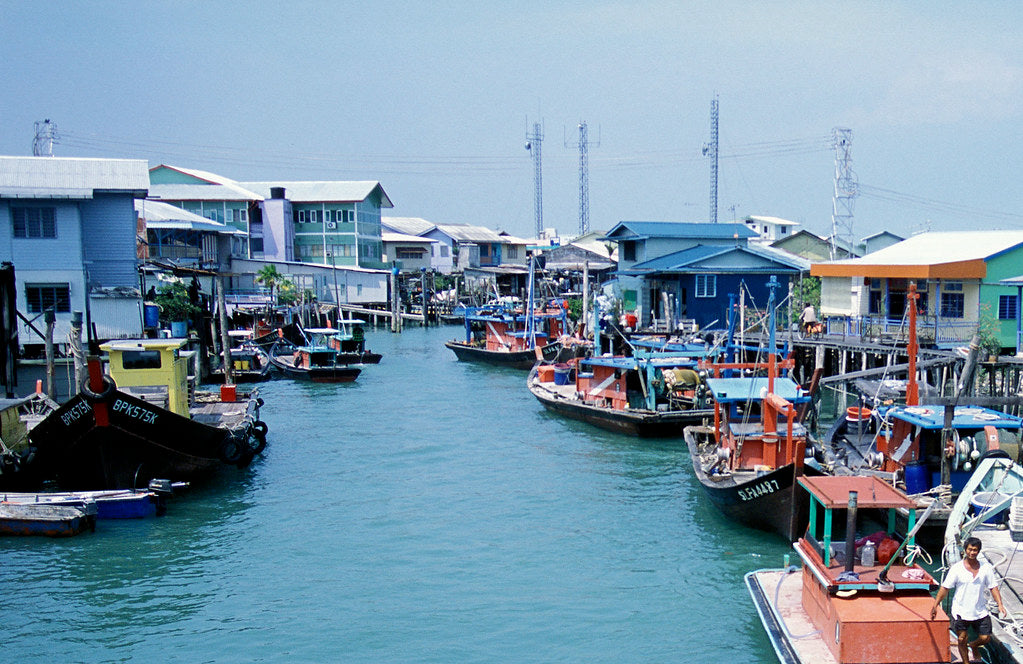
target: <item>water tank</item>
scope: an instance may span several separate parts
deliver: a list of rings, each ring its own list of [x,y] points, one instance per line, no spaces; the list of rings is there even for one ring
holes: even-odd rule
[[[270,194],[272,199],[284,199],[286,190],[284,187],[271,187]]]

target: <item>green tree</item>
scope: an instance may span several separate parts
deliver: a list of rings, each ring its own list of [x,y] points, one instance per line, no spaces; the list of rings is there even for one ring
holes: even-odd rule
[[[270,291],[271,303],[276,305],[277,301],[276,294],[280,285],[286,281],[286,277],[279,271],[275,265],[270,264],[263,267],[257,274],[255,278],[255,282],[264,284]]]
[[[154,299],[155,303],[160,307],[161,317],[165,322],[178,321],[189,321],[201,310],[191,302],[187,288],[184,283],[177,281],[161,286]]]

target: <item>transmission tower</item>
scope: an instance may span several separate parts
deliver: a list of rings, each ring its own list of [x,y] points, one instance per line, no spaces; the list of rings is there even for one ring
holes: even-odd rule
[[[831,261],[838,258],[838,244],[840,239],[845,239],[850,258],[855,247],[853,232],[853,216],[854,200],[858,193],[858,186],[856,177],[851,167],[851,152],[852,130],[844,128],[833,128],[832,136],[835,153],[835,164],[832,230],[830,253]]]
[[[537,122],[533,126],[532,134],[527,133],[526,149],[531,152],[534,169],[534,203],[535,225],[535,237],[539,238],[543,230],[542,197],[542,170],[541,147],[543,136],[541,124]]]
[[[588,127],[584,120],[578,125],[579,137],[577,144],[569,144],[566,140],[566,147],[577,147],[579,151],[579,234],[582,235],[590,231],[589,214],[588,162],[588,148],[590,144],[588,137]],[[599,139],[593,146],[599,146]]]
[[[710,142],[703,147],[703,154],[711,158],[710,187],[710,223],[717,223],[718,219],[718,165],[719,147],[718,124],[719,116],[718,99],[716,95],[711,103],[711,135]]]
[[[57,126],[48,119],[34,122],[35,134],[33,142],[33,156],[53,156],[53,143],[58,141]]]

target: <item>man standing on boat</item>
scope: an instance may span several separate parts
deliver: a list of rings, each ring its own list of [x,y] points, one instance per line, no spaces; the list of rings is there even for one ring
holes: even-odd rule
[[[1007,615],[998,586],[998,580],[992,565],[979,562],[978,557],[981,547],[981,540],[975,537],[968,537],[964,544],[964,559],[951,566],[937,593],[931,612],[931,619],[935,617],[938,607],[951,589],[955,591],[951,606],[952,630],[957,634],[959,651],[964,663],[979,660],[978,648],[989,643],[992,632],[991,617],[988,612],[985,591],[989,590],[996,602],[1000,615]],[[968,630],[971,626],[977,632],[977,638],[969,643]],[[971,650],[974,655],[973,660],[969,656]]]

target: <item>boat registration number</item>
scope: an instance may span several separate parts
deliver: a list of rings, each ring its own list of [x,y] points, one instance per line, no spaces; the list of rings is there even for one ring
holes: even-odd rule
[[[132,418],[137,419],[146,424],[151,424],[155,422],[157,417],[157,413],[153,411],[134,405],[119,399],[114,402],[113,408],[114,412],[120,412]]]
[[[776,492],[780,487],[777,480],[773,479],[761,482],[751,487],[742,489],[738,489],[737,493],[743,501],[748,501],[764,495]]]

